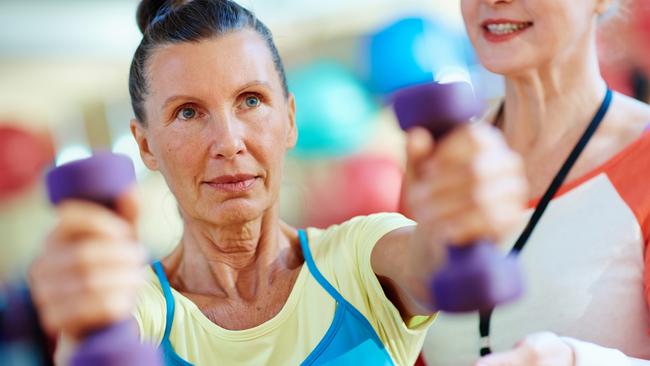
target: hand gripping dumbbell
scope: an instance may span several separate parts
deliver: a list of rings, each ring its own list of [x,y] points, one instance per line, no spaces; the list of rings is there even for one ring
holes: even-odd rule
[[[479,241],[466,245],[449,244],[448,249],[448,259],[444,268],[434,276],[431,287],[436,300],[436,305],[439,310],[456,313],[460,312],[485,311],[518,298],[523,293],[523,284],[521,272],[514,256],[505,256],[491,243],[484,241]],[[470,84],[458,82],[447,84],[430,83],[411,87],[398,91],[394,96],[394,109],[402,129],[406,130],[418,126],[427,129],[436,140],[442,139],[454,129],[463,125],[482,110],[481,105],[476,99]]]
[[[135,173],[132,161],[127,156],[108,153],[99,153],[87,159],[71,162],[55,168],[48,172],[46,180],[50,200],[54,206],[67,199],[87,200],[100,204],[112,209],[118,197],[135,184]],[[94,331],[87,335],[72,358],[71,365],[76,366],[116,366],[130,365],[155,366],[162,365],[161,358],[152,345],[140,343],[135,323],[131,320],[125,320],[104,328]]]

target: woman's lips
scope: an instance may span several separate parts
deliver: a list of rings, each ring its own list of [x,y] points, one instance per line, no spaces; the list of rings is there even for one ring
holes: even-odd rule
[[[532,22],[525,22],[506,19],[496,19],[494,20],[486,20],[481,25],[483,32],[484,38],[490,42],[504,42],[514,38],[521,34],[534,25]]]
[[[258,176],[239,174],[241,175],[231,175],[221,176],[205,183],[211,187],[219,191],[230,193],[239,193],[248,191],[252,189],[256,184],[259,178]]]

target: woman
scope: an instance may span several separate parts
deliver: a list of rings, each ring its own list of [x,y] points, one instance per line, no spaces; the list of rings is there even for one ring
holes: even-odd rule
[[[647,287],[650,283],[646,254],[650,235],[650,134],[644,131],[650,123],[650,107],[615,93],[608,111],[559,190],[519,254],[527,276],[528,291],[524,299],[514,305],[496,309],[490,318],[484,314],[481,333],[479,315],[457,317],[439,316],[425,343],[425,358],[430,365],[469,365],[479,357],[479,349],[489,342],[494,351],[504,351],[479,360],[480,365],[528,365],[581,366],[650,364],[650,349]],[[462,10],[467,30],[482,64],[488,69],[506,77],[506,90],[502,113],[494,119],[509,145],[523,157],[530,189],[529,212],[522,217],[520,227],[503,245],[505,250],[510,249],[556,174],[601,107],[605,110],[606,85],[599,72],[596,50],[596,29],[600,18],[616,4],[607,0],[462,0]]]
[[[457,130],[433,149],[433,140],[421,129],[410,134],[408,194],[418,225],[394,213],[357,218],[325,230],[293,228],[279,220],[278,199],[284,156],[297,140],[294,99],[287,89],[283,67],[269,30],[248,11],[229,0],[199,0],[191,1],[142,1],[137,17],[144,36],[132,63],[130,88],[136,119],[130,124],[146,166],[161,172],[178,202],[185,229],[177,249],[147,270],[144,288],[140,290],[134,315],[142,338],[160,344],[169,365],[208,365],[381,364],[411,365],[416,359],[436,305],[428,289],[431,276],[443,264],[445,242],[465,243],[478,238],[496,239],[506,232],[522,208],[526,190],[521,163],[492,128],[480,125]],[[63,333],[69,344],[91,330],[129,316],[142,263],[132,232],[138,206],[128,194],[117,204],[119,215],[89,203],[69,202],[59,207],[59,221],[32,272],[34,298],[49,330]]]

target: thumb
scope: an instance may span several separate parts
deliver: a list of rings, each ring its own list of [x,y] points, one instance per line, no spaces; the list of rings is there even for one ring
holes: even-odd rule
[[[421,167],[422,163],[428,158],[432,156],[434,148],[434,140],[430,133],[425,128],[417,127],[409,130],[407,135],[406,154],[407,158],[406,169],[406,177],[408,181],[420,175]]]
[[[137,188],[133,186],[119,196],[115,204],[116,211],[119,215],[133,226],[134,230],[137,224],[138,219],[140,210],[140,203]]]

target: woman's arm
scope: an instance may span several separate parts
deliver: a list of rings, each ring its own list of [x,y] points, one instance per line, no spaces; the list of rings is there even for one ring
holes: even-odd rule
[[[480,239],[498,240],[508,233],[520,217],[527,195],[527,186],[521,159],[509,149],[499,133],[488,125],[476,124],[455,131],[435,146],[428,132],[418,129],[411,131],[408,137],[407,152],[408,162],[404,196],[411,217],[419,224],[414,228],[405,228],[391,232],[378,241],[372,253],[372,266],[387,295],[406,319],[416,315],[427,315],[436,311],[436,301],[429,290],[431,280],[446,260],[446,247],[450,242],[459,245]]]

